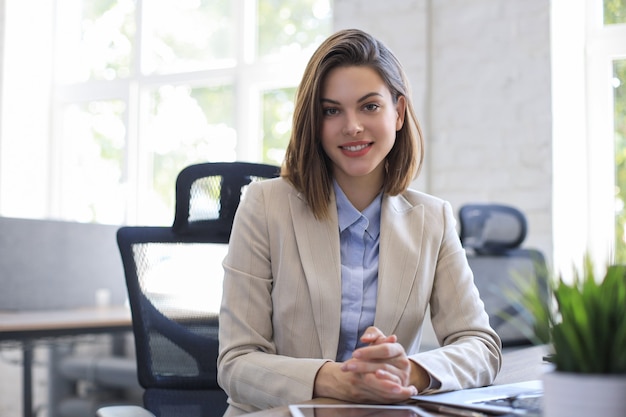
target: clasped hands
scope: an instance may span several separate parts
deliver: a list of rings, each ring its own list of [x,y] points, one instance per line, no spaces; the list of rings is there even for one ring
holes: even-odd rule
[[[359,339],[368,346],[355,349],[352,358],[342,363],[328,362],[320,368],[315,381],[314,397],[326,397],[361,403],[395,403],[405,401],[418,393],[418,389],[423,389],[427,387],[429,382],[429,377],[425,370],[408,358],[403,347],[398,343],[395,335],[385,336],[377,327],[369,327]]]

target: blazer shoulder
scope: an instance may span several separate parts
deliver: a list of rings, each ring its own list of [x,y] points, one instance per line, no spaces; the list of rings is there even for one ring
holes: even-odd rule
[[[289,181],[278,176],[277,178],[267,179],[250,183],[245,193],[242,197],[242,203],[244,206],[261,208],[264,207],[264,212],[271,213],[278,209],[278,212],[284,213],[286,202],[290,200],[292,196],[300,197],[300,193],[293,187]]]
[[[286,196],[290,194],[298,195],[300,194],[289,181],[281,177],[266,179],[250,183],[249,188],[250,194],[257,196],[261,194],[266,197],[270,196],[274,197],[279,196]]]
[[[393,203],[397,210],[402,206],[406,209],[412,210],[419,207],[423,210],[424,221],[433,221],[447,223],[456,224],[456,218],[452,207],[449,201],[436,196],[412,189],[407,189],[400,197],[403,203]]]
[[[439,197],[409,188],[402,195],[407,202],[413,206],[424,206],[424,208],[428,210],[433,209],[440,209],[450,203]]]

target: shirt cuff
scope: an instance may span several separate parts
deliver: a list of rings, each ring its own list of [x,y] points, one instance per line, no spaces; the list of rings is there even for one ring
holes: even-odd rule
[[[429,374],[429,379],[430,381],[428,386],[426,389],[426,391],[437,390],[441,388],[441,381],[440,381]]]

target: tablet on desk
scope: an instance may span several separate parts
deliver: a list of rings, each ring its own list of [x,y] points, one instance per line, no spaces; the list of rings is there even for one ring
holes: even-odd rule
[[[437,394],[412,396],[412,399],[417,401],[417,405],[432,410],[436,410],[440,407],[474,411],[489,415],[513,415],[536,416],[541,414],[541,400],[543,392],[541,380],[533,380],[523,382],[497,385],[446,392]]]
[[[350,404],[337,404],[333,405],[327,404],[297,404],[288,406],[293,417],[431,417],[432,415],[413,406],[405,405],[372,405]]]

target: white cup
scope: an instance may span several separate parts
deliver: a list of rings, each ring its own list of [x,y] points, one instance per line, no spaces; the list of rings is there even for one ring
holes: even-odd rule
[[[95,291],[95,305],[98,307],[106,307],[110,306],[111,302],[111,292],[109,289],[105,288],[100,288]]]

